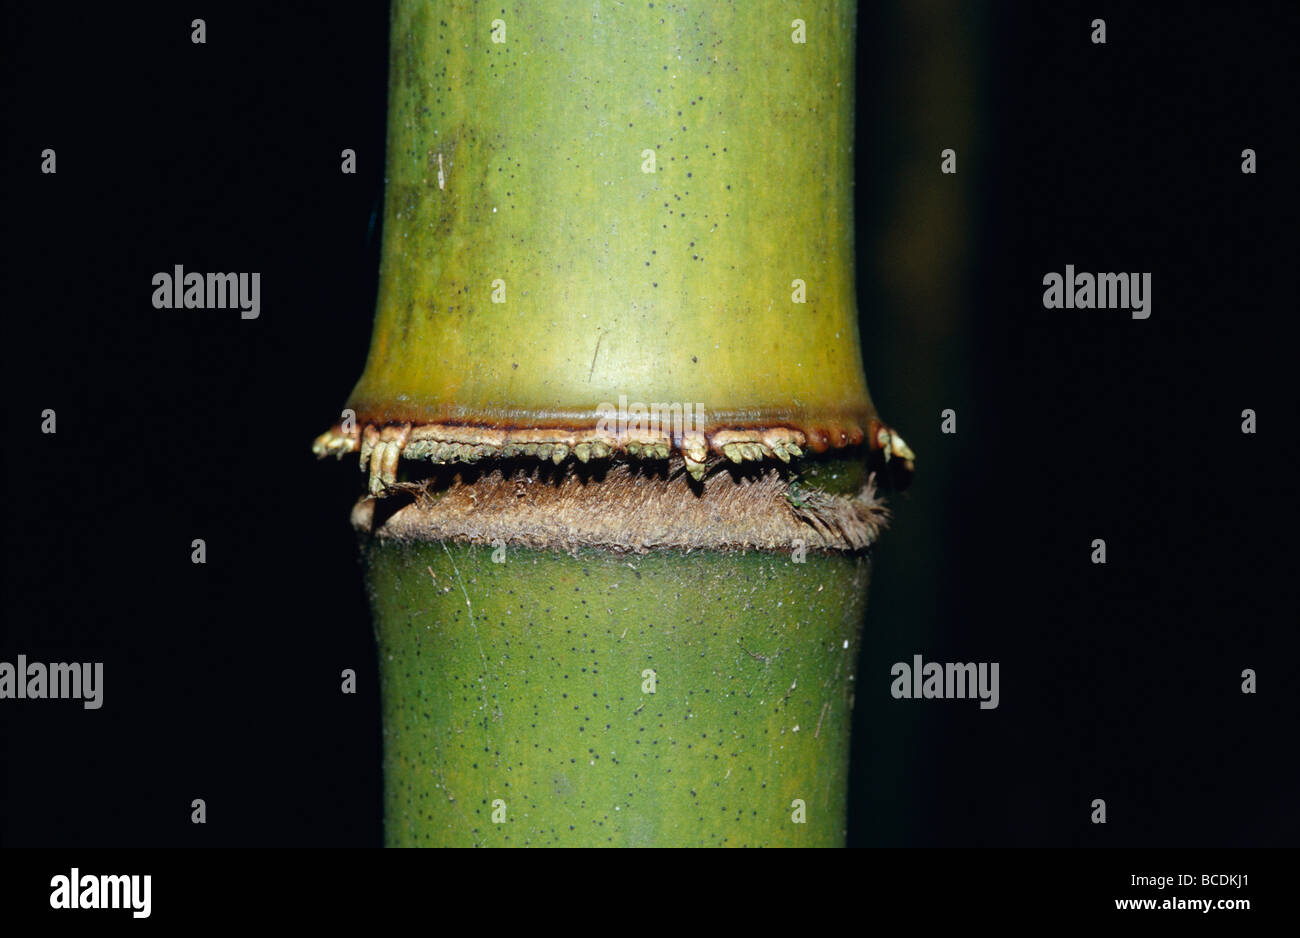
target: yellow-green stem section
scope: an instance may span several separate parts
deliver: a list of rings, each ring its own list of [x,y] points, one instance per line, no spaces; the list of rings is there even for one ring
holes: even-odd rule
[[[578,554],[433,543],[412,545],[372,539],[365,555],[378,639],[384,718],[385,836],[388,845],[481,846],[838,846],[844,842],[849,738],[855,667],[870,568],[865,556],[660,551],[642,557],[591,549]]]
[[[554,418],[593,418],[598,404],[629,401],[700,403],[716,421],[865,424],[873,411],[861,370],[852,265],[852,88],[856,5],[852,0],[664,2],[497,2],[398,0],[393,4],[387,173],[380,291],[370,357],[350,402],[364,422],[487,420],[530,426]]]

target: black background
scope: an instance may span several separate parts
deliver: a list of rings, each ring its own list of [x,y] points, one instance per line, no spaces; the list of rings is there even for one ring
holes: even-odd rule
[[[964,267],[931,274],[961,280],[950,349],[961,375],[937,374],[891,324],[909,313],[879,290],[875,205],[896,187],[889,126],[899,119],[897,7],[864,5],[859,20],[858,272],[866,369],[878,407],[917,450],[919,472],[877,554],[855,718],[851,844],[1055,845],[1293,845],[1300,841],[1295,750],[1294,399],[1294,190],[1293,15],[1285,3],[1177,10],[1123,3],[963,5],[977,67],[976,143],[958,165],[969,196]],[[377,845],[380,840],[380,743],[374,650],[348,511],[363,483],[354,461],[315,463],[309,442],[335,418],[363,365],[375,297],[385,115],[387,21],[381,5],[217,4],[195,12],[168,5],[69,9],[49,4],[5,9],[6,230],[5,275],[5,620],[0,659],[104,661],[106,706],[92,713],[68,701],[4,701],[3,842],[16,845]],[[151,276],[177,263],[189,270],[262,271],[262,317],[247,323],[235,311],[153,310]],[[889,698],[889,665],[912,658],[1001,662],[1001,706]],[[1083,271],[1152,271],[1153,316],[1136,322],[1123,311],[1044,310],[1041,278],[1070,264]],[[958,435],[939,434],[940,408],[958,411]],[[357,670],[361,693],[339,694],[341,669]],[[192,17],[207,18],[208,44],[190,44]],[[1107,45],[1088,42],[1092,18],[1107,18]],[[1089,563],[1092,538],[1107,539],[1108,564]],[[1089,824],[1092,798],[1107,800],[1108,824]],[[1259,174],[1239,172],[1242,148],[1258,151]],[[43,148],[57,149],[58,175],[39,173]],[[338,172],[343,147],[357,150],[358,174]],[[190,824],[191,799],[206,799],[208,824]],[[1258,671],[1259,694],[1242,695],[1240,671]],[[1258,411],[1258,435],[1239,432],[1245,407]],[[58,411],[58,434],[40,433],[42,409]],[[194,537],[207,540],[207,565],[189,562]],[[928,142],[936,186],[943,142]]]

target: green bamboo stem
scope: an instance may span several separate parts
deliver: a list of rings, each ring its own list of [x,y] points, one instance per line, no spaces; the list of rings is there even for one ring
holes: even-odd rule
[[[357,453],[371,483],[353,518],[363,535],[384,689],[386,842],[396,845],[835,845],[843,842],[853,673],[870,565],[866,551],[885,520],[867,473],[911,469],[911,450],[877,415],[862,374],[852,263],[852,80],[856,7],[852,0],[813,0],[793,12],[776,0],[691,5],[397,0],[393,5],[386,193],[380,287],[369,359],[340,421],[315,442],[318,455]],[[637,419],[638,403],[672,416],[667,424]],[[610,420],[610,406],[631,401],[631,419]]]
[[[512,550],[504,563],[493,563],[491,547],[440,543],[399,546],[375,541],[368,552],[369,582],[378,630],[383,696],[386,841],[393,846],[833,846],[843,844],[853,678],[870,565],[864,557],[818,556],[801,565],[774,553],[658,552],[635,558],[595,549],[578,555]]]

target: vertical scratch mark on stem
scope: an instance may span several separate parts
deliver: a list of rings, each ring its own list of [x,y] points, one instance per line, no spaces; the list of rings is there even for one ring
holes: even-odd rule
[[[445,176],[443,166],[442,156],[440,152],[438,154],[438,183],[440,191],[445,189]]]
[[[824,702],[814,735],[814,739],[819,736],[820,730],[825,713],[829,706],[829,702]]]
[[[488,667],[472,609],[472,605],[455,561],[444,540],[441,545],[453,567],[457,582],[461,589],[466,602],[470,623],[482,663],[482,671],[479,679],[482,695],[482,705],[485,741],[488,741],[489,720],[486,683]]]
[[[592,376],[594,373],[594,366],[596,362],[601,342],[603,339],[603,331],[598,335],[598,339],[593,354],[593,356],[589,370],[588,382],[590,383]]]

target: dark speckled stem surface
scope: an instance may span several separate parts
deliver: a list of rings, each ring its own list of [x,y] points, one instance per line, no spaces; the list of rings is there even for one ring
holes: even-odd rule
[[[494,548],[445,543],[400,544],[375,538],[366,548],[368,580],[375,616],[383,693],[386,836],[388,845],[838,846],[844,843],[850,720],[859,637],[871,565],[867,556],[809,555],[799,564],[790,553],[659,552],[641,556],[589,549],[576,556],[513,547]]]
[[[594,425],[600,404],[628,401],[699,403],[711,426],[787,425],[808,428],[810,448],[850,427],[865,429],[874,411],[861,369],[853,265],[853,78],[857,4],[851,0],[733,0],[585,3],[568,0],[394,0],[381,271],[373,337],[365,371],[348,402],[363,424],[453,422],[513,427]]]

